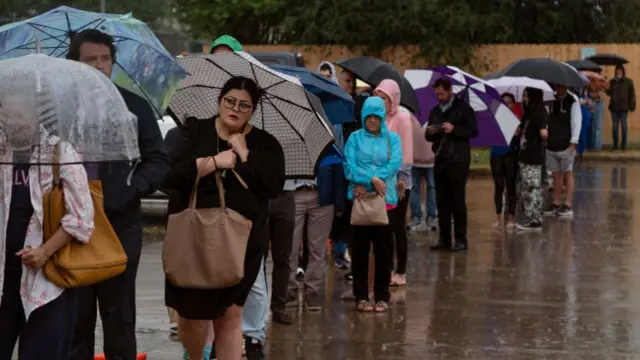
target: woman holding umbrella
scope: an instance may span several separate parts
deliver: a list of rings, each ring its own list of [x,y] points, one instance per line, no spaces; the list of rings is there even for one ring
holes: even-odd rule
[[[180,193],[181,209],[186,209],[198,174],[202,173],[197,193],[197,208],[219,208],[219,196],[214,173],[220,171],[227,174],[232,174],[228,169],[234,169],[248,186],[246,190],[241,181],[232,175],[225,176],[223,181],[227,206],[253,222],[244,261],[244,277],[236,286],[220,289],[189,289],[176,286],[166,281],[165,300],[167,306],[176,310],[180,314],[179,324],[181,339],[191,359],[201,359],[206,342],[208,324],[213,319],[217,356],[222,359],[240,359],[243,341],[241,327],[242,309],[260,270],[268,239],[262,236],[266,231],[269,199],[276,198],[282,191],[285,178],[284,152],[277,139],[266,132],[248,124],[260,100],[261,92],[254,80],[239,75],[228,79],[220,91],[218,99],[220,114],[208,119],[188,118],[184,129],[173,150],[171,168],[166,180],[166,186]]]

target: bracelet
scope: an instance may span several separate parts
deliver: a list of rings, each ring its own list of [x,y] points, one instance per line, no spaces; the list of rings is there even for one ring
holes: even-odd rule
[[[214,168],[215,167],[213,171],[214,171],[214,172],[218,170],[217,161],[216,163],[215,156],[210,157],[212,158],[214,164]]]

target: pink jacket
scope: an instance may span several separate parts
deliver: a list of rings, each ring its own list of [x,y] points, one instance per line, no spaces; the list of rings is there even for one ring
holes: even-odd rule
[[[426,129],[421,126],[415,116],[411,115],[411,119],[412,123],[414,140],[414,157],[413,166],[425,168],[426,167],[432,167],[434,163],[435,157],[432,147],[432,143],[426,140],[425,135]]]
[[[75,165],[61,165],[60,170],[60,176],[63,186],[65,205],[67,212],[60,224],[64,230],[74,237],[75,241],[88,242],[94,229],[94,210],[86,172],[82,164]],[[33,248],[40,247],[43,243],[43,195],[52,188],[52,166],[31,166],[29,172],[29,181],[31,200],[34,210],[26,234],[25,245]],[[33,311],[57,298],[65,290],[48,281],[44,275],[42,269],[30,269],[23,265],[23,269],[20,290],[24,312],[27,319]],[[8,223],[13,183],[13,165],[0,165],[0,238],[0,290],[4,283],[4,276],[6,244],[6,234]],[[63,163],[78,163],[82,159],[69,143],[62,143],[60,149],[60,158]],[[2,141],[6,141],[0,132],[0,162],[10,163],[13,158],[12,150],[6,146],[2,146]],[[41,163],[52,163],[53,151],[43,151],[38,155],[37,150],[32,154],[32,159],[39,158]],[[52,149],[59,141],[56,136],[44,137],[42,142],[48,144],[45,148]],[[3,298],[0,292],[0,304]]]
[[[386,79],[381,82],[375,90],[380,91],[387,95],[391,100],[391,109],[387,112],[386,124],[388,129],[399,134],[402,143],[403,161],[402,160],[403,165],[409,165],[413,163],[414,157],[413,150],[414,152],[414,138],[410,115],[400,110],[400,106],[401,94],[399,85],[394,80]]]

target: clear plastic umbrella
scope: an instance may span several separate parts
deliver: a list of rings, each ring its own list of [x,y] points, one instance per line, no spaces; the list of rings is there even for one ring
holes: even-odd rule
[[[131,14],[121,15],[98,13],[80,10],[65,6],[62,6],[27,20],[0,27],[0,60],[23,56],[28,54],[41,53],[54,57],[64,58],[68,52],[72,37],[83,30],[96,29],[113,36],[117,50],[116,59],[112,77],[118,85],[139,95],[149,102],[161,118],[179,81],[187,75],[146,24],[134,18]]]
[[[50,138],[55,138],[71,144],[84,163],[112,161],[129,161],[140,157],[138,145],[137,128],[137,119],[128,109],[118,90],[109,78],[93,68],[78,62],[54,58],[44,55],[28,55],[20,58],[0,61],[0,158],[2,163],[21,163],[44,164],[51,163],[39,160],[49,158],[52,151]],[[14,155],[11,160],[3,158],[8,146]]]

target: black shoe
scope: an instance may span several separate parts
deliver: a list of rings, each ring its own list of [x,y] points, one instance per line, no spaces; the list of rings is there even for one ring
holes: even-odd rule
[[[450,244],[439,241],[435,244],[430,246],[430,249],[434,251],[446,250],[450,250],[452,248]]]
[[[565,204],[562,204],[557,211],[557,216],[562,217],[569,217],[573,216],[573,208]]]
[[[557,212],[560,207],[561,206],[552,203],[544,209],[544,215],[550,216],[554,216],[557,215]]]
[[[293,321],[292,317],[286,314],[284,310],[285,309],[273,309],[272,312],[272,321],[276,323],[285,325],[289,325],[293,323]]]
[[[256,339],[249,337],[245,337],[245,348],[246,358],[249,360],[262,360],[266,359],[263,350],[263,344]]]
[[[463,252],[467,251],[468,248],[466,243],[457,243],[450,248],[450,252]]]

